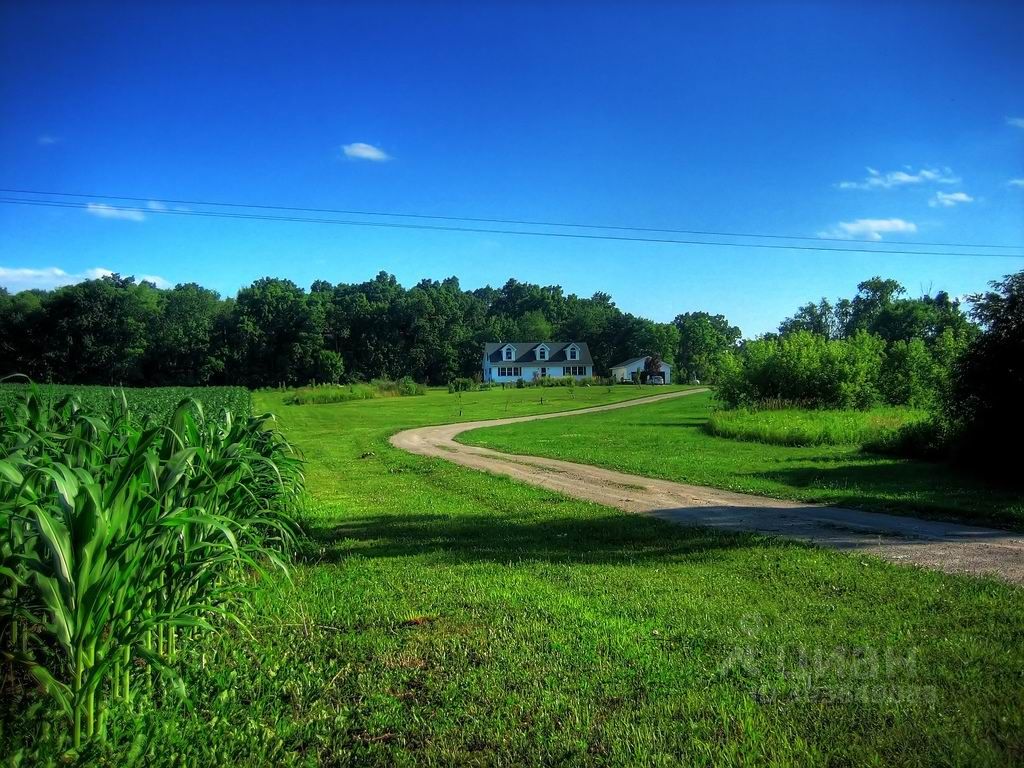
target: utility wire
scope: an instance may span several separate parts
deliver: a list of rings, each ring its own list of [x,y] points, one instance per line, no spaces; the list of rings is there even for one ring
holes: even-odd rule
[[[545,237],[591,240],[710,246],[716,247],[874,254],[977,257],[1024,258],[1024,254],[933,251],[918,251],[894,249],[839,248],[826,246],[776,244],[772,243],[729,243],[692,240],[559,232],[550,232],[387,222],[345,220],[308,217],[278,216],[263,214],[249,214],[218,211],[169,210],[103,204],[103,210],[152,214],[269,221],[276,221],[384,228]],[[69,208],[87,210],[96,208],[92,204],[66,201],[8,198],[0,198],[0,204]]]
[[[481,218],[457,216],[307,207],[261,204],[171,199],[165,198],[124,196],[0,188],[0,193],[83,198],[137,202],[154,202],[172,205],[194,205],[214,207],[245,208],[306,213],[324,213],[345,215],[374,216],[526,226],[540,226],[587,229],[708,236],[851,243],[872,243],[876,241],[851,238],[715,231],[600,224],[591,224],[497,218]],[[940,247],[1013,249],[1023,247],[1019,245],[917,241],[900,241],[901,245]]]

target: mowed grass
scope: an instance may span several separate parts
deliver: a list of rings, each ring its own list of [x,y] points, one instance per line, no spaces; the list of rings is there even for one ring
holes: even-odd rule
[[[791,408],[779,409],[716,409],[710,413],[704,430],[714,436],[787,446],[841,445],[862,446],[873,443],[893,441],[902,427],[927,421],[930,415],[925,410],[891,406],[864,410],[812,410]]]
[[[593,505],[391,448],[386,438],[401,427],[586,405],[637,393],[622,387],[583,395],[529,390],[385,399],[325,406],[282,407],[277,395],[258,394],[256,408],[280,413],[289,438],[305,450],[311,507],[305,524],[311,543],[291,579],[254,591],[249,635],[234,628],[194,649],[189,684],[195,706],[191,712],[171,702],[148,718],[150,734],[133,752],[155,764],[312,765],[634,765],[1013,764],[1024,754],[1024,605],[1021,591],[994,582],[953,577],[751,536],[691,530]],[[114,740],[125,746],[107,762],[125,764],[138,723],[113,717]]]
[[[705,426],[715,404],[711,394],[703,393],[620,411],[477,430],[459,436],[460,441],[513,453],[525,453],[608,467],[624,472],[775,497],[905,514],[914,514],[1024,528],[1024,492],[1011,486],[1000,487],[980,477],[955,471],[945,464],[903,459],[864,452],[856,444],[791,447],[719,437],[708,434]]]

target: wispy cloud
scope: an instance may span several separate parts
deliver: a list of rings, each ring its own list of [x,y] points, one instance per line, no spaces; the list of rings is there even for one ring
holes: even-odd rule
[[[167,206],[160,202],[151,200],[147,202],[147,206],[150,210],[157,211],[163,211],[167,210]]]
[[[973,202],[974,198],[966,193],[962,192],[946,193],[938,191],[932,199],[928,203],[930,207],[954,207],[960,204]]]
[[[827,237],[849,239],[865,239],[873,241],[881,241],[884,234],[908,234],[917,232],[917,226],[912,222],[897,218],[887,219],[859,219],[847,222],[840,222],[832,229],[817,233],[821,237]]]
[[[1014,178],[1016,179],[1011,179],[1007,182],[1009,186],[1014,187],[1020,187],[1024,188],[1024,178]]]
[[[954,175],[950,168],[923,168],[915,171],[909,166],[905,166],[903,170],[891,171],[883,173],[871,167],[866,168],[868,174],[862,181],[841,181],[836,185],[841,189],[887,189],[901,186],[927,183],[946,184],[960,183],[960,179]]]
[[[37,139],[37,143],[42,146],[47,146],[57,144],[62,140],[60,138],[49,134],[42,134]]]
[[[361,142],[342,145],[342,152],[347,158],[375,161],[379,162],[391,159],[389,155],[381,149],[373,145]]]
[[[78,273],[70,273],[58,267],[36,268],[14,268],[0,267],[0,284],[12,291],[35,289],[49,290],[58,287],[100,278],[114,274],[112,270],[102,267],[89,268]],[[159,275],[140,275],[136,279],[153,283],[160,288],[167,288],[172,285],[169,281]]]
[[[145,220],[145,215],[141,211],[131,210],[124,210],[102,203],[88,203],[86,210],[89,214],[102,218],[141,222]]]
[[[1020,128],[1024,128],[1024,117],[1006,117],[1006,123],[1011,126]]]

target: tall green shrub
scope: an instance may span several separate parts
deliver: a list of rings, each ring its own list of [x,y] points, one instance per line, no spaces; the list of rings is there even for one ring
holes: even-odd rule
[[[767,338],[749,342],[738,351],[724,355],[719,362],[718,396],[731,406],[752,405],[767,401],[778,401],[814,407],[867,408],[880,402],[879,376],[885,345],[882,340],[862,332],[847,340],[830,340],[807,331],[798,331],[781,338]]]

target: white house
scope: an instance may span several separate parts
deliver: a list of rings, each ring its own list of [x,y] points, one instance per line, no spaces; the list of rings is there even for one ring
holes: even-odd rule
[[[587,344],[582,342],[521,342],[485,343],[482,364],[482,381],[487,382],[514,382],[519,379],[530,381],[538,378],[571,376],[578,379],[593,376],[593,361]]]
[[[644,356],[625,361],[612,367],[612,377],[615,382],[630,381],[639,379],[650,357]],[[665,384],[671,383],[671,366],[663,361],[662,362],[660,368]]]

